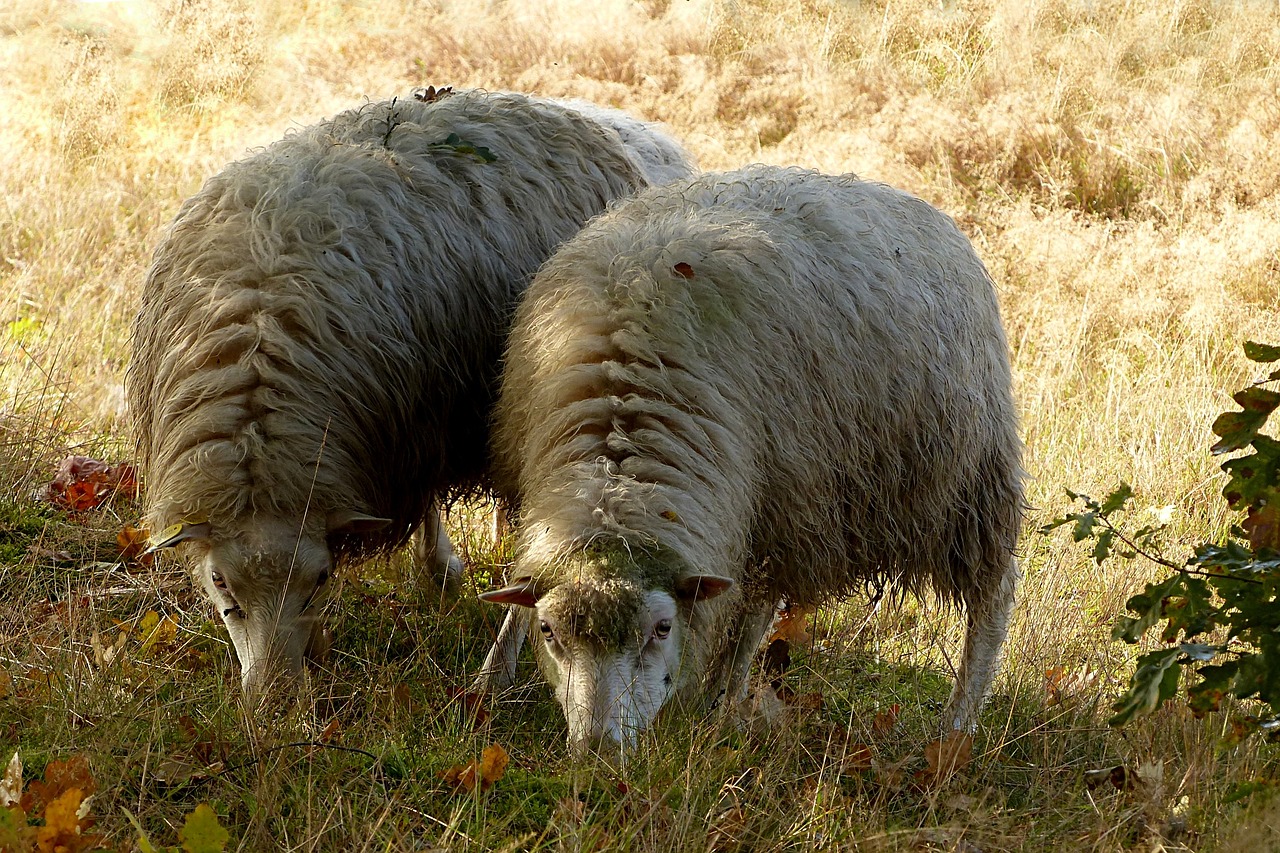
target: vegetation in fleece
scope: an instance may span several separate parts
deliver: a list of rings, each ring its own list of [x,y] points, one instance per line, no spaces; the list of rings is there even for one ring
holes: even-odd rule
[[[16,0],[0,7],[0,199],[0,763],[20,749],[28,788],[54,763],[83,753],[97,785],[91,811],[109,848],[133,847],[132,813],[156,845],[175,845],[186,815],[209,802],[238,849],[589,849],[1136,850],[1245,851],[1280,847],[1276,747],[1255,738],[1232,745],[1233,703],[1199,720],[1176,701],[1118,734],[1104,722],[1151,638],[1134,647],[1109,639],[1126,601],[1161,571],[1123,562],[1098,563],[1066,535],[1024,535],[1019,609],[969,765],[941,790],[918,781],[963,625],[931,607],[869,608],[860,600],[819,610],[785,677],[793,718],[777,728],[739,733],[687,718],[655,730],[622,778],[590,773],[565,756],[559,708],[540,686],[507,694],[474,730],[448,698],[480,663],[498,614],[470,600],[438,613],[434,594],[411,583],[404,554],[335,577],[334,649],[316,702],[265,727],[245,724],[236,701],[235,670],[214,615],[169,560],[149,570],[118,562],[116,535],[140,510],[124,502],[72,518],[30,500],[70,450],[119,461],[134,454],[122,397],[131,323],[152,254],[183,201],[228,163],[332,115],[430,83],[583,98],[666,123],[710,171],[755,161],[849,172],[904,188],[953,216],[991,273],[1005,323],[1026,460],[1030,531],[1071,508],[1065,489],[1101,496],[1128,481],[1138,526],[1165,519],[1166,554],[1221,539],[1239,516],[1225,504],[1210,426],[1235,392],[1267,374],[1242,354],[1241,341],[1280,342],[1280,12],[1274,4],[1139,0],[985,0],[940,5],[929,0],[549,1],[491,6],[450,2],[287,3],[202,0],[98,3]],[[485,794],[460,795],[436,774],[471,761],[496,740],[511,753],[506,775]],[[449,521],[478,588],[511,556],[483,545],[481,507]]]

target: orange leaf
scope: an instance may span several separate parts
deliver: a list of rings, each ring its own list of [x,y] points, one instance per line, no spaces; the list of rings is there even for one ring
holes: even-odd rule
[[[684,279],[692,279],[696,276],[691,265],[685,262],[678,262],[673,267],[673,271]]]
[[[780,614],[770,637],[770,641],[781,640],[797,644],[810,644],[813,638],[805,626],[805,621],[814,609],[789,604]]]
[[[44,488],[43,497],[54,505],[73,512],[89,510],[99,506],[112,496],[118,494],[131,498],[137,498],[138,486],[134,467],[124,463],[112,465],[84,456],[70,456],[63,460],[51,482]]]
[[[334,717],[320,734],[317,739],[322,743],[329,743],[338,739],[341,731],[341,726],[338,718]]]
[[[482,790],[486,790],[502,778],[509,763],[509,756],[505,749],[499,744],[493,744],[486,748],[482,752],[479,769],[482,785]]]
[[[154,562],[154,553],[146,553],[149,546],[149,531],[144,528],[136,528],[126,524],[117,535],[117,544],[120,551],[120,557],[123,562],[136,562],[144,566],[151,566]]]
[[[872,724],[872,730],[875,735],[886,735],[892,731],[896,724],[901,707],[899,703],[894,703],[885,711],[876,714],[873,719]]]
[[[495,783],[502,778],[509,762],[509,757],[504,748],[497,744],[493,744],[483,750],[480,759],[464,765],[455,765],[437,774],[440,779],[457,787],[464,787],[469,793],[479,785],[481,792],[486,791]]]
[[[38,828],[36,834],[36,847],[39,853],[78,853],[98,848],[102,838],[82,832],[94,824],[88,816],[88,802],[80,789],[72,787],[46,805],[44,813],[44,825]]]

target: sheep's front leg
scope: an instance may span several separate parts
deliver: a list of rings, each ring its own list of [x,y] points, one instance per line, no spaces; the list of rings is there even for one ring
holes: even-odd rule
[[[706,684],[709,702],[726,710],[737,708],[745,699],[748,692],[750,669],[753,659],[774,619],[775,609],[774,603],[742,600],[730,623],[730,633],[722,650],[713,667],[709,672]]]
[[[463,567],[445,530],[439,510],[433,505],[413,535],[413,554],[415,567],[430,579],[434,587],[448,597],[456,596],[460,584]]]
[[[518,658],[529,627],[529,609],[516,606],[509,606],[497,637],[472,685],[472,692],[484,695],[511,687],[515,683]]]
[[[956,681],[943,718],[952,729],[971,732],[976,729],[979,712],[999,668],[1000,656],[1015,601],[1015,589],[1019,575],[1018,562],[1011,557],[1005,571],[994,588],[976,592],[965,600],[967,629],[963,656],[956,675]]]

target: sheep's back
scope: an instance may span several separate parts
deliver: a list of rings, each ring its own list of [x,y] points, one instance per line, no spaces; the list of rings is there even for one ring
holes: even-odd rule
[[[614,134],[569,109],[517,96],[460,93],[431,104],[410,101],[372,104],[302,130],[223,170],[185,204],[157,250],[135,325],[129,390],[155,525],[197,514],[223,523],[257,510],[288,514],[347,507],[395,519],[391,538],[406,537],[432,497],[482,483],[487,465],[485,437],[502,337],[514,301],[542,259],[608,201],[643,184]]]
[[[692,562],[711,572],[732,573],[739,559],[761,593],[810,602],[881,576],[955,598],[984,583],[1013,547],[1021,505],[1019,450],[1006,350],[993,285],[969,244],[950,219],[914,197],[878,184],[803,171],[759,167],[650,190],[616,205],[556,253],[534,282],[514,324],[496,435],[504,475],[518,480],[530,515],[555,517],[576,492],[571,483],[601,457],[633,471],[662,470],[649,489],[631,486],[637,524],[662,541],[692,540]],[[643,429],[639,417],[618,418],[622,402],[632,411],[670,409]],[[668,517],[662,513],[674,492],[684,501]],[[558,410],[583,416],[545,417],[538,413]]]

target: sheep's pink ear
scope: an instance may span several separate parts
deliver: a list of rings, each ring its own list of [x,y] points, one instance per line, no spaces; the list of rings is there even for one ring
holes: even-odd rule
[[[732,579],[714,575],[690,575],[680,579],[677,583],[675,591],[678,598],[690,601],[699,601],[716,597],[731,588],[735,584]]]
[[[534,607],[541,596],[541,591],[537,589],[536,581],[532,579],[522,579],[511,585],[495,590],[490,590],[479,594],[479,599],[486,602],[527,607]]]
[[[173,547],[183,541],[209,538],[211,531],[211,526],[209,522],[182,522],[172,525],[150,538],[149,545],[144,554],[150,554],[160,550]]]
[[[359,513],[349,510],[337,510],[329,513],[326,518],[326,533],[331,534],[366,534],[380,531],[392,523],[391,519],[371,516]]]

